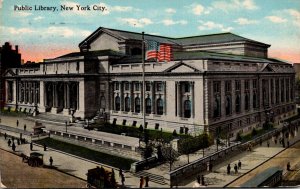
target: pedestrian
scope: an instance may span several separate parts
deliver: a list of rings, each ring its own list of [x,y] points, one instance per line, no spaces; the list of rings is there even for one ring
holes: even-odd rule
[[[212,162],[209,162],[209,171],[212,172],[213,165]]]
[[[19,123],[18,119],[16,122],[16,126],[18,127]]]
[[[120,178],[123,174],[122,169],[119,169],[119,176]]]
[[[11,144],[11,140],[9,138],[8,143],[9,148]]]
[[[205,186],[205,184],[204,175],[201,175],[201,185],[204,186]]]
[[[143,188],[144,183],[144,179],[143,176],[140,176],[140,187],[138,188]]]
[[[145,187],[149,187],[149,177],[147,175],[145,178]]]
[[[230,174],[231,168],[230,164],[228,164],[227,169],[227,174]]]
[[[32,152],[33,148],[33,143],[31,141],[30,145],[30,149]]]
[[[123,173],[121,176],[121,178],[122,186],[126,185],[124,184],[125,182],[125,177]]]
[[[239,168],[240,170],[242,165],[240,159],[238,162],[238,170]]]
[[[6,132],[4,135],[6,141],[7,136]]]
[[[24,131],[26,131],[26,127],[27,127],[25,123],[24,125]]]
[[[45,143],[43,145],[44,151],[47,151],[47,147]]]
[[[50,166],[54,165],[53,164],[53,160],[52,156],[50,156],[49,161],[50,162]]]
[[[287,171],[291,171],[290,166],[291,168],[290,162],[288,162],[287,165]]]
[[[16,149],[15,143],[12,143],[12,149],[15,153],[15,149]]]
[[[235,174],[239,173],[238,172],[238,167],[236,163],[234,166]]]
[[[269,148],[270,144],[269,141],[267,141],[267,145]]]
[[[197,175],[197,181],[199,185],[200,183],[200,179],[201,179],[200,175]]]
[[[17,139],[17,144],[20,145],[20,139]]]

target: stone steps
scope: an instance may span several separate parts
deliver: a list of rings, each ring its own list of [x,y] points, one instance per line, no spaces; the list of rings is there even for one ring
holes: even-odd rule
[[[164,185],[168,185],[167,184],[165,181],[163,176],[151,173],[144,171],[140,171],[136,173],[133,174],[137,177],[143,176],[145,178],[147,176],[149,177],[149,181],[154,182],[158,184]]]

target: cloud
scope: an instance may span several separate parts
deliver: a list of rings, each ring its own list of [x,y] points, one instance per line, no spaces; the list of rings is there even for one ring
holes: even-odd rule
[[[1,31],[2,30],[13,35],[28,34],[36,32],[30,28],[22,28],[6,27],[1,27]]]
[[[122,12],[128,12],[133,10],[133,7],[129,6],[115,6],[110,8],[111,11]]]
[[[169,8],[165,9],[166,14],[167,13],[172,14],[176,13],[176,10],[172,8]]]
[[[15,12],[14,12],[13,16],[16,17],[27,17],[31,15],[32,15],[32,13],[23,11],[17,11]]]
[[[192,10],[193,14],[198,15],[199,15],[203,14],[205,9],[204,6],[201,5],[201,4],[197,4],[193,6]]]
[[[167,26],[178,24],[182,25],[186,25],[187,23],[187,21],[185,20],[181,20],[175,21],[171,19],[166,19],[162,21],[163,24]]]
[[[40,16],[38,16],[34,18],[32,19],[36,21],[44,19],[44,17]]]
[[[222,0],[220,1],[213,1],[212,6],[214,9],[218,9],[224,11],[224,12],[228,12],[236,10],[254,10],[258,9],[258,7],[253,0],[228,0],[226,1]]]
[[[266,16],[265,18],[274,23],[282,23],[287,22],[287,19],[277,16]]]
[[[199,30],[221,30],[223,32],[228,32],[234,29],[233,27],[225,27],[224,25],[210,21],[205,22],[200,20],[199,22],[202,24],[199,26],[198,27]]]
[[[245,25],[256,24],[259,22],[256,20],[250,20],[246,18],[239,18],[233,22],[240,24],[238,25]]]
[[[124,24],[128,24],[133,27],[143,27],[147,25],[153,24],[152,20],[148,18],[143,18],[139,19],[133,18],[119,18],[119,21]]]
[[[293,9],[288,9],[285,11],[289,13],[288,14],[292,17],[291,19],[293,24],[296,26],[300,27],[300,11]]]

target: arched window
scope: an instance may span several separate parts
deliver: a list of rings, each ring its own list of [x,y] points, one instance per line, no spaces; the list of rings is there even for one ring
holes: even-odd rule
[[[151,114],[151,100],[149,97],[145,99],[146,109],[146,114]]]
[[[221,109],[220,96],[216,95],[215,97],[214,104],[214,117],[220,117],[221,115]]]
[[[249,96],[247,92],[245,95],[245,110],[249,110]]]
[[[186,118],[190,118],[191,116],[191,101],[189,100],[185,100],[184,103],[184,117]]]
[[[100,101],[100,108],[105,109],[106,105],[105,97],[103,96],[101,96]]]
[[[160,97],[157,101],[157,113],[158,115],[162,115],[163,113],[163,107],[164,109],[163,102],[163,101]]]
[[[120,98],[121,97],[117,96],[115,98],[115,109],[116,111],[120,111]]]
[[[140,99],[141,98],[137,97],[135,99],[135,111],[136,113],[140,113]]]
[[[232,108],[232,102],[231,97],[232,96],[228,95],[227,94],[225,107],[226,111],[226,115],[230,115],[232,112],[231,108],[232,110],[231,106]]]
[[[130,98],[129,97],[125,97],[125,111],[128,112],[130,111]]]
[[[241,109],[240,100],[240,96],[241,95],[237,94],[236,99],[236,113],[240,113]]]

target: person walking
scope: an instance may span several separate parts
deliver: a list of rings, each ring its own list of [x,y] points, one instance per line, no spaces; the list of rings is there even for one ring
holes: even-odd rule
[[[239,173],[238,172],[238,167],[236,163],[234,166],[235,174]]]
[[[53,160],[52,156],[50,156],[49,161],[50,162],[50,166],[54,165],[53,164]]]
[[[8,143],[9,148],[11,144],[11,140],[9,138]]]
[[[143,188],[144,183],[144,179],[143,176],[140,176],[140,187],[138,188]]]
[[[43,144],[44,151],[47,151],[47,147],[46,144]]]
[[[18,127],[19,123],[18,119],[16,122],[16,126]]]
[[[267,142],[267,146],[269,149],[270,144],[268,140]]]
[[[290,162],[288,162],[287,165],[287,171],[291,171],[290,166],[291,168]]]
[[[122,169],[119,169],[119,176],[120,178],[123,174]]]
[[[31,141],[30,145],[30,149],[32,152],[33,148],[33,143]]]
[[[125,186],[125,177],[123,173],[121,176],[121,180],[122,186]]]
[[[24,130],[25,132],[27,127],[26,124],[24,124]]]
[[[149,177],[147,175],[145,178],[145,187],[149,187]]]
[[[17,144],[20,145],[20,139],[17,139]]]
[[[201,183],[201,179],[200,175],[197,175],[197,181],[199,185]]]
[[[238,162],[238,169],[241,169],[242,164],[240,160]]]
[[[16,147],[16,146],[14,142],[12,144],[12,149],[15,153]]]
[[[201,175],[201,185],[204,186],[205,186],[205,184],[204,175]]]
[[[6,132],[4,135],[5,141],[7,137],[7,136]]]
[[[231,168],[230,164],[228,164],[227,169],[227,173],[229,176],[231,169]]]

